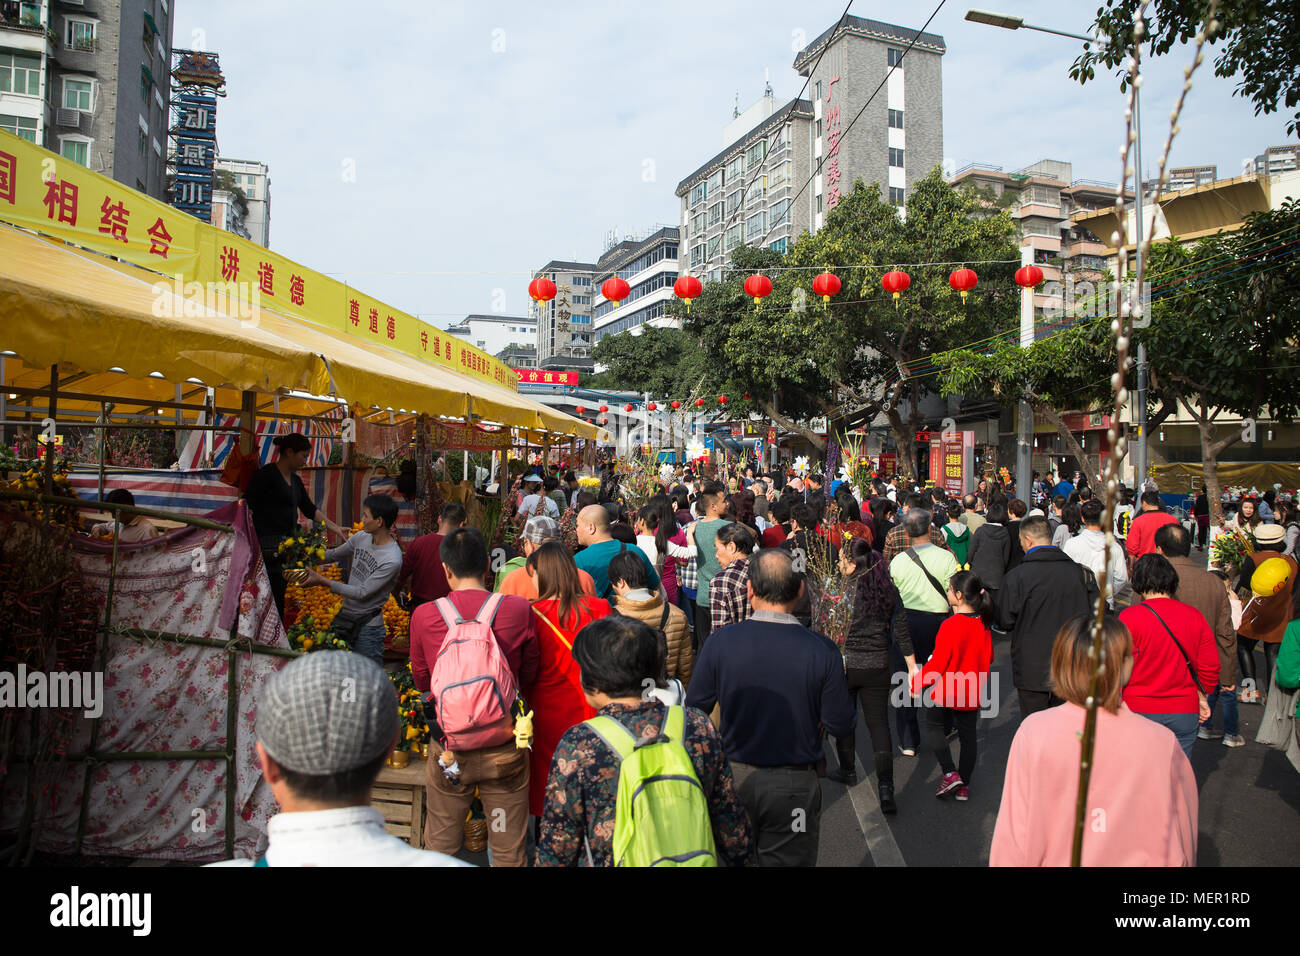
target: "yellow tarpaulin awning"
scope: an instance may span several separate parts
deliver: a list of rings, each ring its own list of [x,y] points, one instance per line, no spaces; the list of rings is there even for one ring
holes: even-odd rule
[[[509,426],[608,441],[608,432],[515,393],[357,340],[341,337],[263,308],[251,313],[216,293],[207,303],[176,295],[168,279],[134,266],[8,228],[0,228],[0,350],[12,351],[22,359],[22,382],[7,372],[8,383],[43,388],[49,385],[35,371],[59,364],[84,374],[73,391],[165,401],[174,398],[174,384],[195,378],[205,386],[274,393],[295,390],[371,407],[463,419],[468,415]],[[303,402],[290,413],[308,414],[324,405]],[[218,396],[218,405],[238,405],[237,394]]]
[[[68,249],[9,228],[0,228],[0,349],[15,352],[28,366],[45,367],[68,364],[86,372],[106,372],[117,366],[132,378],[143,379],[156,372],[173,383],[196,377],[207,384],[269,392],[282,388],[309,390],[318,376],[319,359],[310,349],[209,309],[157,291],[150,282],[124,274],[106,261],[80,255]]]

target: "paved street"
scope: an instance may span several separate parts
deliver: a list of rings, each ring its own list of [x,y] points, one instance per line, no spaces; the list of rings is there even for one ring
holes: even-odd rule
[[[968,804],[933,797],[940,775],[934,755],[922,751],[917,758],[895,757],[897,815],[886,817],[879,810],[869,738],[859,714],[858,737],[859,783],[850,789],[827,779],[822,781],[823,811],[818,866],[986,866],[1000,798],[1006,760],[1020,716],[1015,690],[1011,684],[1008,640],[997,640],[994,670],[999,674],[998,716],[980,721],[978,762]],[[1242,705],[1240,711],[1245,747],[1230,750],[1217,741],[1197,741],[1192,762],[1201,791],[1198,866],[1293,866],[1300,853],[1300,777],[1282,753],[1254,742],[1263,707]],[[833,745],[825,746],[830,768],[836,765]]]

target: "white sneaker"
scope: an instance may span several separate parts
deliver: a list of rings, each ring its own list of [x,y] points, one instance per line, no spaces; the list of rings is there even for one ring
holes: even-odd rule
[[[1224,746],[1231,747],[1242,747],[1246,743],[1242,735],[1238,735],[1225,734],[1222,741]]]
[[[909,748],[900,748],[902,756],[916,757],[916,750]]]

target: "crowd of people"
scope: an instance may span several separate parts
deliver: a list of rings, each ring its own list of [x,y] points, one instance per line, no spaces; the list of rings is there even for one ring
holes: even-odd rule
[[[498,866],[646,865],[663,862],[810,867],[818,858],[823,778],[857,786],[857,708],[862,709],[882,812],[899,812],[893,769],[898,758],[936,761],[939,799],[968,800],[978,775],[979,716],[989,710],[995,643],[1007,640],[1020,720],[1006,771],[990,863],[1055,866],[1069,861],[1082,727],[1094,662],[1090,649],[1101,583],[1108,591],[1096,750],[1088,802],[1116,822],[1085,839],[1085,862],[1100,865],[1195,864],[1198,795],[1188,758],[1198,739],[1242,747],[1237,705],[1263,702],[1274,670],[1280,687],[1300,682],[1300,597],[1284,524],[1255,526],[1259,550],[1232,573],[1208,571],[1190,557],[1195,538],[1154,491],[1122,495],[1113,528],[1102,528],[1103,506],[1082,476],[1054,484],[1038,479],[1027,502],[989,478],[959,497],[880,478],[864,489],[807,475],[664,468],[658,492],[633,507],[612,461],[588,490],[571,471],[540,466],[513,488],[510,508],[519,531],[508,554],[495,554],[458,503],[444,507],[438,529],[393,554],[391,506],[372,496],[363,503],[363,527],[328,555],[353,559],[348,583],[311,578],[345,596],[341,627],[357,655],[377,661],[372,613],[395,587],[410,595],[410,664],[436,736],[427,759],[425,844],[430,865],[445,863],[462,848],[466,813],[477,796],[487,818],[491,862]],[[315,510],[289,468],[262,477],[259,534]],[[808,567],[829,568],[854,614],[838,642],[814,630]],[[1244,599],[1257,565],[1275,555],[1289,562],[1290,574],[1272,595]],[[344,770],[367,776],[386,725]],[[351,792],[320,812],[359,810],[355,779]],[[333,734],[326,722],[306,722],[302,732]],[[286,766],[268,747],[264,767]],[[1290,504],[1270,502],[1270,510],[1285,517]],[[265,861],[280,864],[274,837]]]

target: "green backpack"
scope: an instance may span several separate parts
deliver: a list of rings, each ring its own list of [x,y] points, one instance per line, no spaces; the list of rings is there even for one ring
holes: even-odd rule
[[[716,867],[716,849],[706,797],[683,743],[685,719],[683,706],[668,707],[659,735],[638,740],[621,723],[609,716],[598,716],[585,722],[621,759],[612,847],[615,865],[636,867],[657,866]]]

